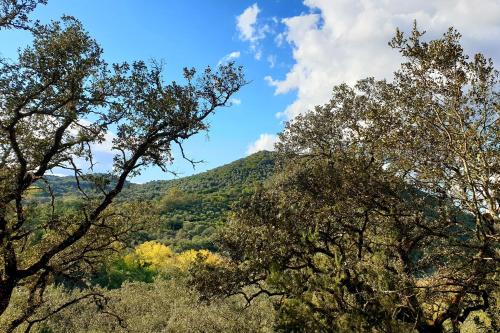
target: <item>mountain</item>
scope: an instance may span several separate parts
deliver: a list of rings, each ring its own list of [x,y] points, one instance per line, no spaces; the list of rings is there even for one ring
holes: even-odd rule
[[[159,217],[159,227],[141,240],[152,239],[159,240],[177,250],[196,249],[206,248],[214,250],[213,241],[213,236],[217,227],[226,222],[232,205],[243,197],[252,193],[256,185],[261,184],[274,173],[275,157],[274,153],[263,151],[211,170],[188,177],[178,179],[162,181],[154,181],[143,184],[132,184],[121,193],[120,200],[149,200],[155,203]]]
[[[152,231],[138,235],[138,241],[155,239],[172,246],[175,250],[198,249],[203,248],[214,249],[212,238],[216,227],[226,222],[232,205],[246,195],[251,194],[257,185],[262,183],[273,174],[275,163],[275,153],[263,151],[196,175],[177,179],[153,181],[142,184],[128,183],[117,199],[118,204],[130,201],[149,201],[153,203],[159,220],[158,227]],[[78,197],[77,185],[73,177],[63,177],[49,176],[48,180],[56,196],[69,197]],[[47,188],[42,184],[37,185],[42,189],[35,194],[36,200],[45,201],[49,200]],[[83,180],[79,185],[87,190],[91,189],[91,183]],[[100,175],[112,184],[113,180]]]
[[[222,193],[238,195],[254,185],[261,182],[269,177],[273,173],[275,161],[274,153],[266,151],[262,151],[249,156],[199,174],[172,180],[163,180],[153,181],[142,184],[132,184],[121,192],[121,200],[139,199],[142,200],[149,200],[159,198],[171,189],[176,188],[189,193],[205,194]]]
[[[71,196],[76,197],[80,195],[78,187],[79,187],[84,191],[88,193],[96,190],[95,183],[103,184],[105,188],[111,188],[115,180],[112,176],[104,174],[93,174],[87,176],[88,178],[83,177],[82,176],[78,184],[73,176],[61,176],[49,175],[45,176],[45,181],[38,181],[33,188],[33,197],[39,201],[50,201],[50,193],[57,197],[66,197]],[[125,188],[127,188],[131,183],[126,181]]]

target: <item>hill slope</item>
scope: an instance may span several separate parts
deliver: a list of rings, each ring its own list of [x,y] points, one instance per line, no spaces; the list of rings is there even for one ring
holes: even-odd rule
[[[228,214],[232,205],[244,196],[250,194],[256,186],[266,180],[273,173],[275,162],[275,156],[273,152],[262,151],[220,167],[192,176],[171,180],[154,181],[142,184],[128,183],[117,199],[118,202],[137,201],[150,201],[154,203],[159,221],[157,229],[137,236],[139,241],[154,239],[160,240],[178,250],[206,248],[213,249],[212,236],[217,226],[226,222]],[[61,177],[49,176],[48,180],[56,196],[70,197],[78,195],[77,185],[72,177]],[[48,193],[45,189],[36,194],[37,200],[48,200]],[[79,185],[87,190],[90,188],[90,183],[83,182]],[[40,183],[41,189],[45,187]]]
[[[275,158],[273,152],[262,151],[252,155],[202,173],[187,177],[177,179],[153,181],[142,184],[132,184],[122,192],[121,197],[126,200],[133,199],[148,200],[155,199],[165,194],[165,192],[173,188],[177,188],[190,193],[206,194],[222,192],[238,192],[243,191],[247,188],[268,178],[272,173],[274,169]]]
[[[200,174],[174,180],[149,182],[144,184],[132,184],[122,192],[120,200],[152,200],[156,205],[160,220],[159,226],[155,231],[147,235],[147,239],[158,239],[178,250],[207,248],[214,250],[212,241],[212,237],[218,225],[225,223],[232,205],[244,196],[252,193],[256,185],[262,183],[273,173],[275,161],[274,154],[269,152],[261,152]]]

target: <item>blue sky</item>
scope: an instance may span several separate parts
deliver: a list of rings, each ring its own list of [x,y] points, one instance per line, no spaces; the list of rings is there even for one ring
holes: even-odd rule
[[[185,175],[203,171],[232,161],[260,149],[271,149],[277,133],[283,128],[283,122],[305,112],[315,105],[326,103],[333,85],[343,82],[352,83],[363,77],[390,78],[400,60],[398,55],[386,45],[397,27],[408,31],[414,19],[432,36],[437,36],[453,25],[463,34],[465,49],[471,53],[480,51],[493,58],[497,64],[500,59],[500,47],[497,40],[500,35],[500,0],[438,0],[434,1],[358,0],[267,0],[263,1],[229,0],[167,0],[163,1],[115,0],[49,0],[49,5],[36,9],[35,16],[43,22],[68,14],[77,17],[104,49],[105,59],[109,62],[156,59],[165,60],[167,81],[179,79],[184,66],[200,68],[231,58],[244,67],[247,78],[251,82],[236,95],[232,107],[221,110],[210,119],[210,132],[191,138],[184,149],[192,158],[207,161],[194,169],[178,157],[171,169]],[[1,32],[0,37],[0,51],[2,56],[14,58],[16,49],[29,42],[29,35],[22,32]],[[152,167],[132,181],[140,182],[173,177]],[[102,169],[109,167],[110,155],[104,145],[97,153]]]

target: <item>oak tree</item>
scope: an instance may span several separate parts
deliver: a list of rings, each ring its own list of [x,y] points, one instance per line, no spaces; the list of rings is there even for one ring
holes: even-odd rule
[[[500,102],[499,77],[490,60],[478,53],[470,60],[463,51],[458,33],[452,28],[439,39],[425,41],[422,33],[415,27],[409,37],[398,31],[390,45],[401,53],[405,60],[391,82],[370,78],[360,81],[353,87],[343,84],[335,87],[330,101],[288,123],[279,137],[277,148],[279,163],[277,176],[250,199],[244,202],[220,237],[221,252],[228,258],[224,268],[200,264],[195,271],[195,281],[206,297],[243,293],[249,302],[258,295],[266,294],[275,297],[280,311],[278,327],[284,331],[323,332],[403,332],[459,332],[461,325],[479,310],[490,314],[491,330],[498,329],[498,312],[500,244]]]
[[[0,3],[0,29],[17,29],[30,30],[34,22],[30,21],[29,14],[39,5],[46,5],[48,0],[2,0]]]
[[[26,304],[4,330],[8,332],[23,323],[31,324],[30,319],[36,309],[44,303],[44,291],[54,278],[62,276],[68,279],[85,271],[126,237],[129,232],[140,228],[149,208],[132,202],[128,208],[112,204],[130,177],[136,175],[149,166],[157,166],[166,171],[173,160],[172,145],[179,146],[183,156],[182,144],[185,140],[195,134],[208,129],[207,118],[219,108],[227,105],[231,96],[245,84],[242,69],[232,63],[221,65],[216,71],[208,67],[200,75],[193,69],[184,69],[184,83],[165,83],[162,65],[156,62],[149,64],[142,61],[109,65],[103,60],[101,47],[83,28],[79,21],[69,16],[48,25],[34,24],[29,27],[34,39],[32,45],[20,50],[16,60],[0,59],[0,320],[8,308],[13,292],[26,291]],[[50,193],[50,180],[46,176],[56,168],[65,169],[74,176],[79,192],[79,201],[67,209],[63,198],[53,195],[50,203],[41,205],[30,197],[35,187],[45,186]],[[87,175],[84,166],[93,170],[95,149],[107,139],[114,153],[113,168],[109,177]],[[17,27],[18,23],[28,22],[22,14],[36,4],[32,1],[3,1],[1,14],[8,27]],[[93,182],[93,190],[79,185],[82,179]],[[12,9],[15,15],[11,17],[3,16]]]

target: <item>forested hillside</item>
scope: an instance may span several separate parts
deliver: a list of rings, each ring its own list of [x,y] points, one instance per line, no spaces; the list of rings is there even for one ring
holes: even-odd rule
[[[215,250],[212,238],[217,226],[225,223],[230,209],[233,204],[244,196],[252,193],[256,186],[260,184],[272,174],[274,167],[274,155],[269,152],[260,152],[218,168],[194,176],[168,181],[158,181],[137,185],[133,184],[122,193],[121,200],[150,200],[155,203],[160,221],[157,229],[150,232],[146,235],[149,239],[159,240],[179,251],[190,249],[206,249]]]
[[[112,184],[116,183],[116,179],[106,174],[91,174],[93,175],[88,175],[77,182],[73,176],[65,176],[47,175],[44,180],[37,181],[34,186],[32,186],[30,194],[32,199],[43,202],[47,202],[51,200],[51,195],[58,197],[76,197],[81,196],[80,190],[87,192],[98,192],[95,182],[97,180],[104,188],[109,189]],[[125,187],[129,187],[131,184],[129,181],[125,182]]]
[[[169,191],[173,189],[178,189],[187,193],[194,193],[203,195],[218,194],[234,199],[242,193],[248,192],[254,185],[266,179],[272,174],[275,160],[273,152],[262,151],[220,167],[202,173],[187,177],[172,180],[154,181],[143,184],[133,184],[122,192],[120,196],[121,200],[136,199],[146,200],[157,199],[163,196]]]
[[[177,178],[172,180],[161,180],[148,182],[143,184],[139,184],[127,182],[125,188],[119,195],[119,201],[136,200],[134,199],[147,200],[157,199],[173,188],[177,188],[183,191],[191,193],[207,194],[218,192],[222,192],[235,194],[239,191],[244,192],[254,185],[268,178],[273,171],[275,161],[274,154],[268,151],[262,151],[214,169],[188,177]],[[73,176],[68,176],[62,177],[49,174],[46,178],[56,196],[67,196],[71,195],[78,196],[78,185]],[[49,199],[49,192],[44,182],[40,181],[36,184],[41,190],[34,195],[39,199]],[[93,182],[82,180],[79,184],[82,189],[87,190],[92,188]],[[93,177],[98,177],[107,178],[102,174],[98,174]]]
[[[158,240],[180,251],[190,249],[208,249],[215,250],[212,240],[212,236],[217,226],[226,222],[228,213],[232,205],[244,196],[253,192],[256,185],[260,184],[272,174],[274,169],[275,159],[273,152],[262,151],[220,167],[192,176],[170,180],[154,181],[142,184],[127,183],[124,189],[117,198],[117,203],[124,203],[138,201],[148,201],[155,205],[158,222],[153,228],[145,232],[138,233],[136,238],[137,242],[149,240]],[[55,197],[64,197],[66,201],[79,196],[78,186],[84,190],[99,192],[93,186],[93,182],[82,180],[78,185],[73,176],[66,177],[48,176],[47,181]],[[39,181],[33,197],[40,201],[45,202],[51,201],[47,184]],[[101,177],[113,184],[113,180],[101,175],[94,175],[94,177]]]

